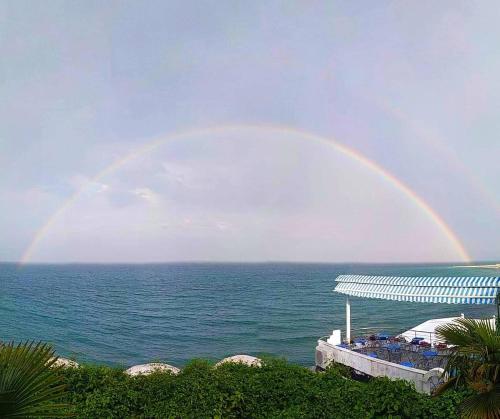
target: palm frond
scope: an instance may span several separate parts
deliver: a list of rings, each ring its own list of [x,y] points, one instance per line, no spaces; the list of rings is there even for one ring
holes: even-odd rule
[[[441,384],[434,390],[433,395],[436,396],[442,395],[442,394],[450,389],[457,387],[458,379],[457,377],[453,377]]]
[[[0,417],[30,417],[34,416],[57,417],[67,416],[64,405],[55,402],[64,394],[64,386],[60,384],[58,368],[53,365],[58,359],[50,345],[41,343],[25,342],[16,346],[12,343],[0,347]]]
[[[461,415],[463,418],[472,419],[482,418],[489,419],[496,419],[500,418],[500,392],[498,386],[495,390],[485,393],[478,393],[464,401],[461,406]]]
[[[491,320],[479,320],[463,318],[457,320],[453,323],[441,326],[436,329],[437,336],[453,345],[445,371],[449,380],[439,387],[435,394],[440,394],[452,387],[464,385],[474,392],[475,394],[464,401],[461,407],[463,418],[491,418],[500,419],[500,336]]]

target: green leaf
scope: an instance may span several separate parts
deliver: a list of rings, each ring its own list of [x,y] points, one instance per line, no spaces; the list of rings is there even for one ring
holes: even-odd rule
[[[0,347],[0,417],[10,418],[33,417],[60,417],[67,416],[67,406],[59,403],[54,403],[64,395],[65,388],[61,383],[59,373],[60,369],[52,367],[57,359],[51,346],[43,343],[25,342],[15,346],[13,342]]]

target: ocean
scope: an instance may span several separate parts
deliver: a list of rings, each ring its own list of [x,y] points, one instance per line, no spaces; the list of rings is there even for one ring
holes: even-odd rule
[[[52,343],[61,356],[73,358],[80,362],[93,362],[124,367],[154,361],[161,361],[181,367],[194,357],[216,360],[238,353],[279,356],[306,366],[314,365],[314,349],[318,338],[330,334],[333,329],[345,329],[345,297],[332,292],[337,274],[368,274],[418,276],[499,276],[498,270],[463,268],[441,265],[296,264],[280,263],[245,264],[178,264],[111,265],[70,264],[66,265],[27,265],[20,268],[14,264],[0,264],[0,341],[42,340]],[[478,317],[495,315],[495,306],[451,305],[395,302],[351,297],[353,335],[384,331],[397,334],[431,318],[464,315]]]

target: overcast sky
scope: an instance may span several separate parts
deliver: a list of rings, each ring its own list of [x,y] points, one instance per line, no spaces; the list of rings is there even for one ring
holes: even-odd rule
[[[0,260],[57,261],[139,262],[156,261],[308,261],[399,262],[463,260],[457,239],[473,260],[499,260],[500,254],[500,4],[496,1],[293,2],[289,1],[107,1],[0,1]],[[330,139],[359,153],[398,179],[435,211],[434,218],[378,170],[324,142],[291,130],[299,130]],[[101,171],[158,137],[166,139],[161,144],[96,177]],[[236,124],[243,127],[168,137],[174,133]],[[446,223],[456,240],[435,221],[437,215]],[[286,133],[268,126],[289,126]]]

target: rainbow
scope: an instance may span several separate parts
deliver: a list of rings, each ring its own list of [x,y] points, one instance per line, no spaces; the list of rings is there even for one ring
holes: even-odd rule
[[[270,125],[234,124],[236,125],[222,125],[201,129],[195,129],[177,132],[150,141],[129,154],[115,161],[91,178],[88,183],[75,192],[60,208],[51,215],[45,223],[36,233],[20,259],[20,265],[29,263],[34,251],[60,216],[70,208],[81,196],[89,185],[102,179],[134,159],[150,152],[165,143],[170,141],[186,139],[195,136],[223,134],[244,130],[262,133],[288,134],[298,136],[307,140],[323,143],[332,147],[337,151],[359,163],[366,168],[371,170],[413,202],[441,231],[452,245],[463,262],[470,262],[471,259],[461,241],[440,215],[414,191],[388,171],[360,153],[332,139],[295,128],[286,126]]]
[[[391,106],[387,101],[381,100],[376,101],[380,108],[402,123],[411,130],[418,136],[419,140],[423,140],[426,144],[439,154],[459,172],[463,174],[468,182],[484,199],[497,213],[500,212],[500,201],[491,190],[485,187],[473,170],[468,166],[448,147],[443,139],[435,132],[420,122],[414,120],[400,108]]]

